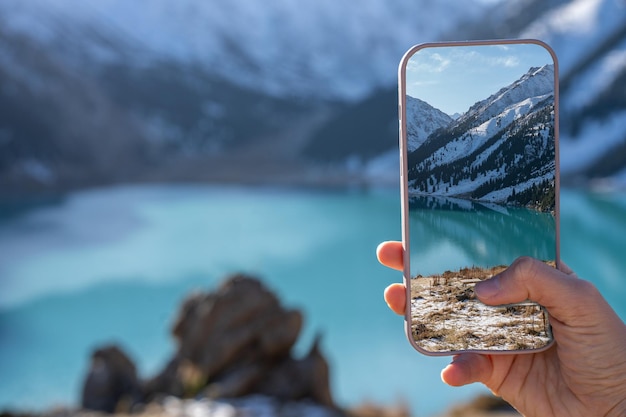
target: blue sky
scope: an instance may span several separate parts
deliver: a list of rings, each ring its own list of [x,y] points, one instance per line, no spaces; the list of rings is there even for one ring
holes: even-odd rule
[[[436,108],[448,114],[463,113],[472,105],[511,83],[527,72],[530,67],[537,67],[553,63],[552,57],[546,49],[536,44],[511,44],[507,45],[430,47],[418,50],[407,63],[406,74],[407,94],[425,101]]]

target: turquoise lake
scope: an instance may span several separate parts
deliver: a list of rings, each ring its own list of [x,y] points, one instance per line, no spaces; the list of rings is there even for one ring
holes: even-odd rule
[[[322,347],[331,365],[331,386],[337,402],[344,407],[367,400],[385,404],[408,403],[415,415],[430,416],[486,390],[478,385],[453,389],[440,382],[439,373],[450,359],[425,357],[414,351],[404,337],[403,320],[389,311],[381,296],[387,284],[401,280],[401,273],[381,267],[375,259],[375,247],[383,240],[401,239],[399,191],[395,189],[304,189],[228,187],[185,185],[156,185],[101,188],[73,193],[40,206],[0,206],[0,409],[38,410],[53,405],[77,405],[91,349],[105,343],[118,342],[135,360],[143,378],[159,370],[175,348],[168,332],[180,301],[193,289],[212,289],[228,274],[242,271],[257,275],[280,296],[285,305],[304,310],[305,330],[296,348],[296,355],[305,354],[317,332],[323,334]],[[561,191],[561,258],[582,277],[594,282],[622,317],[626,319],[626,194],[596,194],[579,190]],[[442,245],[437,254],[456,259],[480,249],[481,243],[459,234],[452,245]],[[437,228],[425,227],[424,241],[443,242]],[[525,242],[537,239],[536,230],[521,228]]]
[[[467,267],[492,267],[498,265],[508,265],[521,255],[531,256],[543,260],[556,260],[556,222],[553,214],[525,208],[502,206],[491,203],[482,203],[450,198],[421,196],[412,198],[410,205],[409,227],[411,262],[411,276],[440,274],[447,270],[457,270]]]

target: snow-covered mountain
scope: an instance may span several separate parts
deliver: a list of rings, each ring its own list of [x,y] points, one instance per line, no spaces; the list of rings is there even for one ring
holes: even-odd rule
[[[480,201],[529,205],[542,200],[544,194],[553,196],[555,168],[554,103],[554,65],[546,65],[540,68],[532,68],[519,79],[471,107],[464,115],[431,134],[418,148],[408,154],[408,176],[410,191],[423,194],[469,198]],[[541,209],[553,209],[554,199],[539,203]]]
[[[626,184],[626,2],[611,0],[575,0],[567,2],[556,2],[515,33],[503,33],[503,36],[533,37],[544,40],[554,48],[558,56],[560,68],[560,160],[563,177],[570,180],[579,175],[584,178],[613,177]],[[488,18],[506,20],[503,16],[492,15]],[[498,28],[505,30],[506,25],[502,24]],[[506,10],[498,9],[504,14]]]
[[[139,67],[169,60],[184,64],[196,64],[208,69],[214,75],[246,88],[276,96],[362,98],[375,88],[393,83],[397,62],[402,53],[416,41],[435,37],[467,20],[478,17],[484,8],[484,0],[470,0],[461,8],[456,0],[392,3],[382,0],[361,0],[357,8],[351,1],[322,0],[304,3],[297,0],[277,0],[267,3],[244,0],[218,1],[179,0],[175,2],[160,0],[129,2],[121,0],[28,0],[3,0],[0,4],[0,22],[6,31],[30,37],[47,48],[53,49],[82,66],[87,59],[91,65],[123,64]]]
[[[578,176],[589,178],[620,177],[622,183],[626,183],[626,2],[616,0],[572,0],[552,9],[540,16],[520,32],[519,36],[543,39],[553,47],[558,55],[560,68],[560,111],[561,115],[560,132],[560,153],[561,169],[566,178]]]
[[[517,110],[527,110],[530,106],[534,106],[537,101],[543,101],[547,95],[554,95],[555,86],[554,75],[554,65],[546,65],[540,68],[531,68],[521,77],[510,85],[502,88],[497,92],[489,97],[471,106],[461,117],[457,119],[457,125],[462,125],[468,122],[476,124],[480,124],[504,113],[505,109],[515,108]],[[516,113],[505,113],[504,117],[516,116]]]
[[[599,179],[606,179],[618,185],[626,186],[626,2],[612,0],[520,0],[499,3],[472,27],[455,31],[443,36],[447,39],[534,38],[543,40],[553,47],[559,60],[560,96],[560,160],[561,178],[566,183]],[[387,159],[387,169],[392,173],[395,167],[391,158]],[[376,160],[374,165],[377,173],[381,172],[380,161]]]
[[[307,149],[316,147],[316,134],[334,114],[384,86],[393,85],[399,56],[416,41],[430,39],[466,20],[480,16],[483,0],[473,0],[461,9],[455,0],[421,3],[391,4],[384,0],[363,0],[357,8],[349,1],[324,0],[304,3],[294,0],[280,0],[262,4],[254,1],[146,0],[138,3],[115,0],[0,0],[0,187],[18,190],[88,185],[94,182],[136,179],[280,180],[300,176],[308,170]],[[337,160],[337,140],[334,147],[309,153]],[[387,148],[369,140],[373,153]],[[385,120],[383,132],[387,133],[389,122]]]
[[[302,175],[312,162],[326,168],[329,161],[360,161],[366,172],[371,160],[378,170],[371,178],[397,178],[397,129],[396,70],[402,54],[413,44],[441,39],[537,37],[553,45],[561,62],[561,159],[564,172],[589,177],[619,176],[626,165],[626,58],[626,4],[617,0],[474,0],[461,4],[455,0],[395,3],[384,0],[363,0],[356,8],[352,2],[328,0],[303,3],[296,0],[280,0],[265,4],[249,1],[148,0],[136,3],[119,0],[4,0],[0,4],[0,185],[2,189],[46,188],[80,186],[102,181],[192,179],[239,180],[245,177],[258,181]]]
[[[412,151],[419,147],[428,137],[432,133],[438,129],[449,125],[454,119],[445,113],[433,107],[424,101],[413,97],[407,96],[406,101],[407,135],[407,150]]]

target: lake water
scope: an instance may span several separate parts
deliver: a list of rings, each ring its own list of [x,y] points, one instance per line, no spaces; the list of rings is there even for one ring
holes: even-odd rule
[[[398,190],[305,190],[262,188],[166,185],[162,186],[123,186],[78,192],[37,208],[3,210],[0,226],[0,408],[40,409],[55,404],[76,405],[92,347],[113,341],[121,344],[132,356],[144,378],[159,370],[174,348],[168,331],[179,302],[193,288],[211,289],[229,273],[243,271],[259,275],[291,307],[301,308],[305,314],[305,329],[295,353],[304,354],[318,331],[324,335],[322,346],[331,363],[332,390],[339,405],[354,405],[366,400],[389,404],[400,400],[410,404],[415,415],[430,416],[485,389],[478,385],[453,389],[440,382],[439,373],[450,358],[429,358],[414,351],[403,336],[403,320],[389,311],[381,298],[385,285],[401,279],[401,273],[384,268],[376,262],[374,252],[379,241],[401,238]],[[562,259],[582,276],[595,282],[622,318],[626,318],[626,255],[626,195],[565,190],[562,194]]]
[[[554,260],[556,256],[556,223],[553,214],[520,207],[507,207],[490,203],[483,203],[451,198],[427,196],[417,196],[411,199],[409,228],[411,261],[411,276],[440,274],[447,270],[455,270],[475,266],[488,268],[498,265],[508,265],[522,254],[544,260]]]

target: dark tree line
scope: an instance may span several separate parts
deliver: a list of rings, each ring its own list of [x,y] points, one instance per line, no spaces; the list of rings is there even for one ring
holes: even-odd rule
[[[496,180],[489,181],[476,188],[471,197],[477,200],[494,191],[516,186],[531,181],[536,178],[543,176],[554,170],[555,151],[554,132],[552,120],[552,112],[553,106],[549,106],[526,118],[513,132],[510,138],[497,151],[493,153],[480,165],[479,170],[483,172],[497,171],[501,167],[506,167],[505,174]],[[524,202],[519,196],[515,199],[520,205],[530,205],[530,200]],[[549,129],[545,138],[542,132]]]
[[[552,212],[555,208],[555,181],[546,179],[545,180],[530,187],[525,190],[518,192],[514,189],[512,194],[508,198],[507,202],[511,204],[523,206],[546,212]]]

